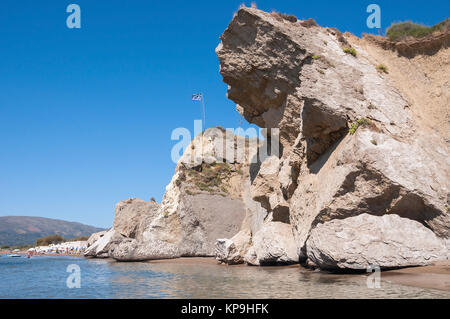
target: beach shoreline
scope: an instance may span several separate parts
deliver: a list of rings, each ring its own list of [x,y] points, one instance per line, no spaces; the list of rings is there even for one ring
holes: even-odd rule
[[[84,254],[77,254],[63,253],[55,254],[57,253],[53,253],[41,254],[35,253],[31,255],[31,257],[42,256],[60,256],[79,257],[84,257]],[[28,254],[28,251],[24,250],[22,250],[18,252],[14,252],[7,250],[0,250],[0,256],[5,255],[14,254],[19,255],[23,255],[25,258]]]
[[[420,288],[441,290],[450,292],[450,260],[437,262],[429,266],[410,267],[392,270],[382,271],[381,274],[381,281],[387,282],[402,285]],[[258,267],[256,266],[249,266],[244,264],[234,265],[221,264],[213,257],[184,257],[180,258],[144,261],[147,263],[172,264],[214,264],[221,265],[225,267]],[[293,268],[298,268],[304,271],[309,271],[314,272],[314,270],[307,269],[298,264],[292,264],[294,265],[282,266],[266,266],[272,269],[284,269],[288,267]],[[322,272],[337,276],[354,277],[361,276],[361,273],[357,274],[345,274]],[[365,278],[366,279],[369,273],[361,278]]]
[[[384,271],[381,272],[381,286],[385,282],[414,287],[428,289],[435,289],[450,292],[450,260],[437,262],[429,266],[410,267],[392,270]],[[213,257],[183,257],[181,258],[145,261],[148,263],[177,264],[214,264],[221,265],[225,267],[258,267],[256,266],[249,266],[244,264],[234,265],[221,264]],[[282,266],[266,266],[272,269],[284,269],[288,267],[293,268],[298,268],[304,271],[309,271],[314,272],[314,270],[310,270],[298,264],[292,264],[294,265]],[[361,276],[361,274],[343,274],[323,272],[329,274],[337,276],[354,277]],[[362,277],[365,280],[370,273]]]

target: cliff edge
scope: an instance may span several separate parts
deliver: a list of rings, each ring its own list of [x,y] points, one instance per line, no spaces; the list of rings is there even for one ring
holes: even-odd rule
[[[439,101],[437,105],[423,107],[440,109],[444,113],[448,104],[448,76],[437,82],[437,94],[420,94],[420,90],[405,90],[405,85],[395,85],[409,77],[407,73],[397,77],[391,77],[377,67],[384,56],[374,54],[367,42],[334,29],[327,28],[250,8],[241,8],[221,37],[221,42],[216,49],[224,82],[228,84],[228,97],[237,103],[237,109],[248,121],[265,128],[279,127],[283,154],[263,160],[251,186],[252,196],[271,214],[283,206],[297,246],[301,262],[322,269],[364,269],[371,264],[386,268],[423,265],[448,256],[450,230],[450,165],[448,132],[446,128],[433,129],[431,119],[420,120],[419,108],[432,96],[432,101]],[[448,75],[448,59],[443,63],[444,70],[434,69]],[[408,60],[409,66],[406,70],[414,70],[415,60]],[[446,55],[448,48],[436,54]],[[420,71],[410,71],[415,75]],[[433,78],[433,73],[426,76]]]

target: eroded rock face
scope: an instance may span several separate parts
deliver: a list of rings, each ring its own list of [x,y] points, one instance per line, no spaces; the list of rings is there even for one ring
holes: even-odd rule
[[[440,259],[446,255],[446,248],[443,242],[430,230],[418,222],[392,214],[380,216],[375,216],[367,214],[362,214],[357,216],[344,219],[337,219],[317,225],[311,232],[307,244],[307,253],[310,260],[325,269],[344,269],[365,270],[370,266],[380,266],[384,268],[395,268],[400,266],[423,266]]]
[[[157,213],[160,205],[153,201],[146,201],[135,198],[121,201],[117,204],[115,210],[115,215],[113,227],[118,233],[126,237],[133,238],[139,237],[142,231],[141,224],[144,219],[153,220]]]
[[[334,220],[351,229],[356,229],[357,215],[368,214],[377,218],[389,214],[429,229],[423,236],[436,236],[437,241],[447,242],[450,237],[450,145],[436,132],[422,132],[415,123],[408,107],[409,103],[397,89],[392,86],[388,78],[378,72],[365,51],[336,30],[299,22],[290,22],[253,8],[241,8],[221,37],[222,42],[216,49],[224,82],[229,85],[228,97],[237,103],[237,109],[247,120],[264,128],[280,128],[281,152],[278,157],[271,156],[261,159],[262,163],[253,168],[250,194],[269,212],[264,222],[279,221],[291,227],[300,260],[305,262],[313,257],[308,252],[307,239],[316,228]],[[410,262],[389,254],[396,254],[396,250],[385,250],[386,257],[371,260],[382,267],[400,267],[410,265]],[[340,264],[333,266],[316,257],[314,261],[321,268],[340,268],[350,266],[345,262],[346,254]],[[437,250],[416,240],[416,251],[435,256]],[[247,251],[246,255],[255,257],[257,232],[251,232],[253,245]],[[357,51],[356,57],[345,53],[343,49],[352,46]],[[314,246],[315,255],[326,248],[326,242]],[[440,252],[435,257],[444,259],[447,255]],[[391,232],[385,232],[385,240],[390,240]]]

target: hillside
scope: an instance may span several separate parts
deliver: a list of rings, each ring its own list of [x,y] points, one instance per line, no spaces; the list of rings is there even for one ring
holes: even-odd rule
[[[449,102],[450,96],[448,76],[448,71],[450,64],[450,31],[445,34],[426,38],[393,43],[386,39],[378,36],[364,35],[362,39],[355,37],[349,37],[349,41],[355,45],[360,46],[368,54],[367,58],[375,65],[384,64],[388,69],[388,73],[383,75],[409,102],[409,107],[416,124],[421,130],[438,132],[446,142],[450,143],[450,119]]]
[[[0,246],[5,245],[20,245],[31,244],[35,242],[37,238],[54,234],[58,234],[66,238],[74,238],[80,236],[89,236],[93,233],[103,230],[103,229],[79,223],[40,217],[14,216],[7,216],[3,217],[0,217]]]

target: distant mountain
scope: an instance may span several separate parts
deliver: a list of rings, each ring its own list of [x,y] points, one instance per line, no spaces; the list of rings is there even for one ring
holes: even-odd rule
[[[80,236],[89,236],[93,233],[104,230],[104,229],[79,223],[40,217],[14,216],[7,216],[3,217],[0,217],[0,246],[7,245],[22,245],[35,243],[36,239],[42,237],[55,234],[60,235],[65,238],[74,238]]]

